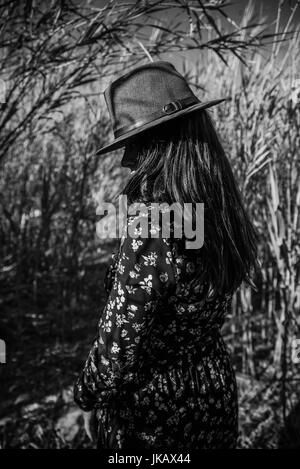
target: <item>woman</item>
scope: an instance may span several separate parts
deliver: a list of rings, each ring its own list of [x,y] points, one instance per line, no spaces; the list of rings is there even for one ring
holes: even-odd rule
[[[105,93],[116,139],[97,153],[101,154],[125,146],[122,164],[134,170],[123,192],[130,202],[146,203],[146,212],[128,216],[127,225],[107,278],[108,299],[98,325],[98,332],[82,372],[75,386],[75,401],[87,414],[87,420],[95,419],[98,448],[126,449],[131,448],[186,450],[208,448],[235,448],[238,434],[238,410],[236,381],[229,354],[222,337],[220,330],[230,309],[232,296],[242,281],[252,283],[251,275],[256,266],[256,235],[244,209],[230,166],[220,142],[207,108],[220,103],[222,99],[202,102],[194,95],[183,77],[168,62],[154,62],[136,69],[112,83]],[[162,232],[162,223],[152,224],[153,202],[191,204],[204,203],[204,243],[201,248],[187,249],[185,233],[180,238],[174,234],[174,219],[170,224],[170,233],[166,237]],[[140,229],[146,219],[151,228],[151,236],[143,237]]]

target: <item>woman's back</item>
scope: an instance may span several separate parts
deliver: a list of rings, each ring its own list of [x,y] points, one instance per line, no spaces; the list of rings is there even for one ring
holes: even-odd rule
[[[232,294],[219,295],[213,299],[206,298],[204,285],[197,280],[197,273],[201,267],[201,250],[196,255],[185,248],[184,239],[164,238],[160,227],[151,225],[149,214],[151,210],[144,215],[128,217],[128,227],[135,225],[135,236],[139,232],[145,216],[153,237],[122,237],[117,255],[111,268],[115,272],[108,287],[110,298],[100,322],[100,327],[104,332],[102,341],[106,341],[105,332],[113,333],[117,346],[119,337],[123,337],[122,354],[114,361],[115,368],[121,370],[123,384],[114,395],[112,409],[100,408],[98,412],[99,430],[98,448],[130,448],[158,448],[171,447],[185,449],[235,447],[237,435],[237,402],[236,383],[229,356],[220,331],[231,303]],[[129,313],[124,315],[122,299]],[[117,296],[121,300],[118,306],[115,302]],[[117,292],[116,296],[111,294],[111,290]],[[111,432],[107,426],[110,421]],[[110,329],[115,324],[114,330]]]
[[[147,203],[148,209],[146,213],[129,217],[129,225],[142,226],[147,218],[150,239],[146,241],[139,236],[130,243],[126,243],[127,248],[125,256],[122,248],[125,238],[121,238],[120,253],[113,266],[124,271],[128,270],[127,259],[131,259],[130,269],[127,284],[133,284],[138,281],[147,285],[147,278],[152,275],[152,267],[157,263],[159,257],[161,283],[164,285],[163,294],[159,295],[156,307],[156,311],[151,330],[151,337],[149,342],[144,342],[144,354],[147,358],[146,362],[149,367],[150,360],[157,368],[173,366],[175,362],[197,359],[200,353],[208,353],[220,337],[220,332],[231,306],[232,292],[217,294],[210,298],[207,293],[208,287],[206,283],[199,280],[199,274],[204,267],[201,249],[187,249],[185,237],[175,238],[171,224],[170,231],[170,237],[163,237],[162,226],[153,224],[151,220],[151,204]]]

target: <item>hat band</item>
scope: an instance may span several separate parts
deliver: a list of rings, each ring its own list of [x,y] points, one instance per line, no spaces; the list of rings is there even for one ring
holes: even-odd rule
[[[115,138],[117,138],[124,134],[144,125],[171,114],[173,114],[200,102],[196,96],[189,96],[189,97],[173,101],[166,104],[160,110],[150,114],[146,117],[137,121],[132,124],[124,126],[114,129],[114,134]]]

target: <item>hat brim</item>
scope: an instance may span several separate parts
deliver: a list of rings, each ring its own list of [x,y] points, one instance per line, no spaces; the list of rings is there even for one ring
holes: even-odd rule
[[[96,155],[101,155],[120,148],[124,147],[128,141],[147,130],[148,130],[166,122],[187,114],[197,110],[204,109],[211,107],[220,103],[228,99],[229,98],[222,98],[220,99],[216,99],[204,102],[200,102],[196,104],[181,110],[175,113],[167,115],[143,125],[136,128],[115,139],[113,142],[103,147],[96,151]]]

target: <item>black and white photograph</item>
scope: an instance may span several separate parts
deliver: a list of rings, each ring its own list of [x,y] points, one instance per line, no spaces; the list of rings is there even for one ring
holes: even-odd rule
[[[104,467],[125,464],[144,467],[173,463],[185,467],[201,463],[202,450],[300,449],[300,0],[0,0],[0,449],[96,449]]]

